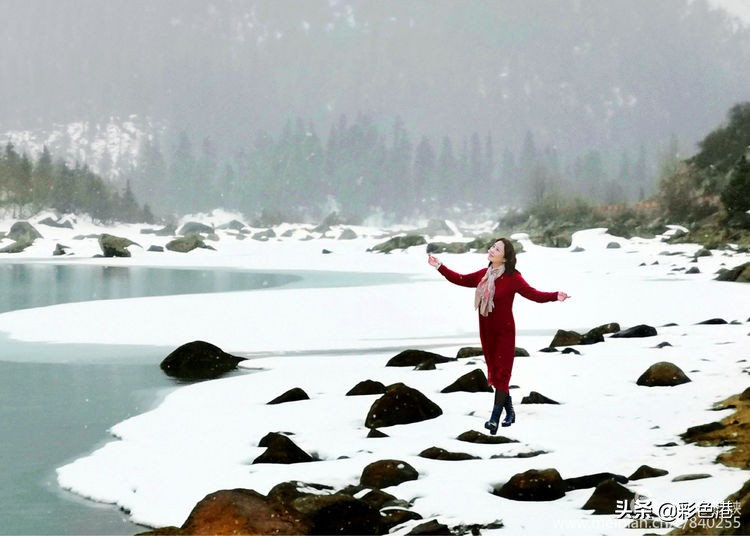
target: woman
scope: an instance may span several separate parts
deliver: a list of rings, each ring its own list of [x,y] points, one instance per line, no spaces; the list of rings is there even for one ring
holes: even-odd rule
[[[449,269],[434,256],[428,255],[428,263],[437,269],[448,281],[461,286],[476,288],[475,297],[475,307],[479,312],[479,330],[481,345],[487,366],[489,384],[495,388],[494,404],[490,418],[484,425],[492,435],[496,434],[501,413],[505,408],[506,414],[501,426],[509,426],[516,420],[509,389],[509,385],[515,354],[515,325],[512,310],[514,297],[517,292],[528,299],[539,302],[563,301],[571,297],[564,292],[545,292],[539,291],[530,286],[516,269],[516,253],[511,241],[506,238],[499,238],[488,251],[489,266],[478,271],[465,275],[459,274]]]

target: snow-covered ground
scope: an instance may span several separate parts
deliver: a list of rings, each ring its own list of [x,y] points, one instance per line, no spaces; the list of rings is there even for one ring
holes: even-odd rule
[[[604,471],[628,476],[643,464],[668,470],[668,476],[628,482],[627,488],[650,499],[655,508],[664,503],[720,503],[747,480],[745,472],[713,463],[721,449],[684,445],[678,436],[691,426],[719,420],[728,414],[710,410],[713,404],[748,387],[744,371],[750,352],[750,285],[713,281],[715,270],[747,262],[749,255],[718,251],[692,262],[699,245],[668,245],[657,238],[624,240],[597,229],[576,233],[570,249],[541,248],[520,235],[524,249],[517,266],[531,284],[541,290],[563,290],[573,296],[568,302],[543,305],[516,298],[517,343],[532,355],[516,359],[512,382],[518,422],[500,433],[518,441],[502,445],[476,445],[455,440],[461,432],[481,430],[491,407],[490,393],[443,393],[439,391],[473,368],[484,368],[481,358],[447,363],[430,372],[384,366],[388,359],[405,348],[419,348],[453,356],[461,346],[478,346],[472,291],[449,284],[427,264],[424,245],[385,255],[366,251],[386,239],[381,229],[353,228],[359,238],[340,241],[338,226],[322,237],[303,226],[276,227],[277,237],[292,229],[291,236],[260,242],[219,231],[212,250],[196,250],[187,254],[145,251],[172,238],[140,234],[143,225],[106,230],[80,219],[73,230],[36,226],[45,237],[8,261],[93,263],[128,266],[213,267],[260,270],[395,273],[407,274],[403,283],[341,288],[279,288],[238,292],[85,302],[0,314],[0,330],[19,340],[174,346],[202,338],[232,353],[254,357],[242,364],[257,372],[180,387],[154,410],[112,425],[112,442],[58,470],[59,485],[92,500],[116,504],[129,512],[135,522],[151,526],[181,525],[196,502],[215,490],[242,487],[265,493],[275,484],[289,480],[328,484],[338,489],[357,482],[365,465],[386,457],[405,460],[419,470],[419,479],[387,489],[427,519],[435,518],[449,526],[503,520],[502,534],[633,534],[617,516],[595,516],[581,508],[594,490],[579,490],[553,502],[517,502],[493,496],[490,491],[523,470],[556,468],[565,479]],[[444,415],[428,421],[383,429],[388,438],[368,439],[364,419],[377,396],[346,397],[345,392],[364,379],[404,383],[422,392],[439,405]],[[582,355],[542,354],[557,329],[583,331],[608,322],[655,325],[659,336],[641,339],[609,339],[597,345],[576,347]],[[257,441],[271,431],[290,432],[295,443],[322,461],[294,465],[250,464],[262,451]],[[637,387],[636,380],[651,364],[671,360],[693,380],[674,388]],[[95,239],[74,236],[107,231],[139,242],[128,259],[93,259],[100,251]],[[438,255],[453,270],[471,272],[487,263],[484,254]],[[482,457],[471,461],[435,461],[417,455],[431,446]],[[270,406],[265,403],[293,387],[303,387],[312,400]],[[558,401],[560,405],[518,404],[532,390]],[[709,479],[673,482],[674,477],[689,473],[709,473]],[[70,247],[73,255],[51,258],[56,242]],[[715,316],[737,324],[695,325]],[[493,458],[538,450],[547,452],[538,456]],[[433,241],[470,240],[457,235],[429,237]],[[228,215],[213,215],[214,224],[226,223]],[[684,273],[695,265],[701,273]]]

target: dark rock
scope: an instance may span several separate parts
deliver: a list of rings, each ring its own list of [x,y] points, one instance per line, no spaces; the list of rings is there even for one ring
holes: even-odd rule
[[[697,274],[701,273],[700,269],[696,267],[690,267],[692,268],[688,269],[685,273],[689,275]]]
[[[98,242],[103,253],[104,257],[130,257],[131,253],[127,248],[132,245],[139,245],[129,239],[104,233],[99,236]]]
[[[386,364],[386,366],[399,367],[409,366],[414,367],[424,362],[425,361],[432,360],[436,363],[443,363],[453,361],[455,361],[455,359],[442,356],[438,354],[421,350],[407,349],[392,357]]]
[[[671,347],[672,345],[668,342],[665,341],[658,344],[655,348],[660,349],[667,347]]]
[[[454,382],[441,390],[441,393],[449,393],[461,391],[464,392],[493,392],[493,389],[489,386],[487,378],[484,372],[480,369],[476,369],[463,375]]]
[[[570,348],[566,348],[561,352],[564,354],[571,354],[581,355],[581,354],[578,350],[568,347]]]
[[[155,245],[151,245],[148,249],[147,251],[152,252],[164,252],[164,247],[162,246]]]
[[[367,435],[367,438],[384,438],[389,437],[388,435],[382,432],[375,428],[371,428]]]
[[[588,332],[581,337],[581,345],[588,345],[600,343],[604,341],[603,333],[595,329]]]
[[[324,233],[330,230],[331,226],[340,225],[345,222],[336,211],[333,211],[324,218],[324,220],[313,229],[312,228],[312,232],[319,233]]]
[[[363,470],[360,479],[360,485],[367,487],[380,489],[398,485],[406,481],[417,480],[419,475],[415,468],[406,462],[399,460],[387,459],[378,461],[368,464]]]
[[[9,232],[5,237],[20,243],[32,244],[37,238],[42,238],[42,235],[37,231],[33,225],[26,221],[18,221],[12,225]]]
[[[397,383],[388,387],[385,393],[372,404],[365,421],[365,427],[373,428],[412,423],[435,418],[442,415],[442,410],[433,402],[428,399],[424,394],[401,383]]]
[[[325,249],[322,249],[321,253],[325,255],[331,254],[334,253],[330,250],[323,248]]]
[[[705,248],[701,248],[694,254],[694,258],[707,257],[709,257],[713,255],[711,251]]]
[[[459,349],[456,356],[457,359],[469,358],[474,357],[483,356],[483,350],[479,347],[464,347]]]
[[[672,363],[668,362],[658,362],[649,367],[637,380],[636,385],[653,387],[656,386],[674,386],[686,383],[691,381],[684,373],[681,369]]]
[[[702,438],[703,435],[716,431],[724,429],[725,425],[720,422],[709,423],[690,427],[687,431],[679,436],[687,443],[698,441]]]
[[[588,333],[593,334],[599,333],[603,335],[606,334],[615,333],[621,330],[620,324],[616,322],[609,322],[611,323],[604,324],[591,329]]]
[[[384,535],[387,533],[393,528],[409,521],[424,519],[421,515],[415,512],[402,508],[385,508],[380,511],[381,517],[381,521]]]
[[[186,253],[198,248],[214,250],[211,246],[206,245],[201,235],[194,233],[190,233],[190,234],[177,238],[167,243],[164,247],[168,250],[182,253]]]
[[[197,503],[180,529],[180,534],[232,534],[263,535],[274,534],[297,535],[310,534],[311,523],[301,518],[297,512],[271,502],[264,496],[252,490],[242,489],[216,491],[208,495]]]
[[[578,345],[582,344],[582,335],[574,331],[571,331],[559,329],[556,333],[551,343],[550,342],[550,347],[567,346]]]
[[[424,371],[429,370],[436,370],[436,364],[435,360],[431,358],[421,362],[413,368],[415,369],[413,370],[420,370]]]
[[[532,469],[525,472],[514,475],[507,483],[493,491],[494,494],[504,498],[520,501],[549,501],[556,500],[564,496],[566,492],[566,485],[557,470],[551,469],[536,470]]]
[[[514,354],[515,357],[529,357],[530,355],[528,351],[526,349],[518,347],[515,347]]]
[[[335,534],[356,535],[380,534],[381,530],[381,520],[378,510],[364,501],[345,494],[336,493],[331,495],[323,494],[307,494],[294,500],[291,505],[295,510],[303,515],[311,524],[309,534],[331,535]]]
[[[657,332],[655,328],[651,326],[645,325],[638,325],[618,332],[611,335],[612,338],[638,338],[656,336]]]
[[[213,234],[215,229],[211,226],[207,225],[197,222],[192,221],[184,224],[180,229],[177,234],[185,236],[195,233],[196,234]]]
[[[71,249],[67,246],[63,245],[59,243],[57,243],[55,249],[52,254],[54,255],[52,256],[60,256],[65,255],[69,252],[66,250]]]
[[[259,447],[265,447],[266,451],[255,459],[252,463],[255,464],[264,463],[283,464],[304,463],[313,461],[314,458],[300,448],[287,436],[276,432],[272,432],[263,437],[259,443]]]
[[[724,325],[729,323],[725,320],[721,318],[711,318],[713,319],[708,319],[700,322],[699,321],[697,325]]]
[[[355,396],[366,395],[383,394],[386,390],[386,386],[380,382],[371,380],[368,379],[360,382],[347,392],[345,396]]]
[[[519,441],[502,436],[491,436],[472,430],[470,430],[459,435],[456,439],[461,441],[478,444],[497,444],[516,443]]]
[[[444,449],[433,446],[422,451],[418,456],[425,458],[446,461],[459,461],[476,459],[480,459],[479,457],[471,455],[467,453],[454,452],[450,452]]]
[[[73,224],[68,220],[63,221],[59,219],[56,221],[49,217],[39,221],[38,224],[44,225],[52,227],[59,228],[73,229]]]
[[[360,498],[361,500],[379,510],[389,504],[394,504],[398,502],[398,500],[395,496],[380,489],[373,489]]]
[[[599,473],[566,479],[564,481],[567,488],[566,491],[571,491],[581,489],[594,488],[607,480],[611,479],[623,484],[628,483],[628,478],[623,476],[605,472],[603,473]]]
[[[553,347],[546,347],[548,348],[543,348],[539,350],[540,352],[547,353],[553,353],[558,352],[557,348]]]
[[[400,236],[394,237],[382,243],[373,246],[369,251],[384,253],[389,253],[394,250],[399,249],[406,249],[410,247],[422,245],[426,244],[426,241],[424,237],[420,235],[407,235],[405,236]]]
[[[155,236],[172,236],[176,234],[176,226],[171,224],[167,225],[160,229],[154,231]]]
[[[750,282],[750,261],[730,269],[723,269],[719,270],[718,275],[715,279],[719,281],[744,282],[745,283]]]
[[[618,249],[622,247],[620,243],[618,242],[609,242],[606,247],[608,249]]]
[[[511,459],[515,458],[520,459],[530,458],[550,453],[548,451],[538,450],[523,452],[511,455],[505,454],[492,455],[489,459]]]
[[[452,532],[448,526],[433,519],[425,523],[420,524],[412,528],[412,530],[406,534],[408,536],[453,536]]]
[[[289,390],[277,397],[267,403],[268,405],[272,405],[290,402],[305,400],[309,400],[309,397],[305,391],[298,387],[296,387]]]
[[[637,480],[649,478],[653,478],[663,476],[668,474],[667,470],[660,469],[651,467],[647,465],[641,465],[633,474],[628,477],[631,480]]]
[[[521,404],[559,404],[559,403],[535,391],[531,391],[529,395],[525,397],[521,400]]]
[[[181,379],[192,380],[212,379],[220,376],[236,368],[237,364],[246,358],[234,356],[225,352],[216,346],[205,341],[194,341],[179,347],[171,353],[161,362],[160,367],[167,375]]]
[[[594,510],[593,514],[614,514],[618,511],[617,509],[619,501],[624,501],[628,504],[635,499],[635,494],[614,480],[613,478],[599,484],[592,495],[581,509],[588,510]]]

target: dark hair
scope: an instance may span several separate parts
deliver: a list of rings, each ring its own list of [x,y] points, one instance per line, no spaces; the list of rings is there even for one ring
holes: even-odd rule
[[[512,243],[508,238],[503,237],[497,239],[492,242],[493,246],[497,242],[502,242],[504,246],[505,268],[505,273],[512,276],[516,271],[516,255],[515,248]]]

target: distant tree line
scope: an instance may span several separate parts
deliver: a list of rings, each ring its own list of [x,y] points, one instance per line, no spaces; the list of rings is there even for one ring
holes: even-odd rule
[[[149,139],[143,143],[137,165],[126,173],[138,199],[148,199],[156,214],[204,212],[219,207],[288,219],[317,217],[332,208],[355,220],[378,212],[397,220],[419,216],[446,216],[458,211],[469,217],[472,211],[496,213],[504,207],[538,203],[551,194],[581,195],[596,204],[642,200],[653,188],[645,147],[633,156],[623,152],[616,174],[607,169],[605,156],[595,149],[566,165],[554,147],[537,148],[532,133],[525,134],[518,158],[509,148],[497,157],[492,133],[475,134],[457,144],[448,136],[437,142],[425,135],[417,142],[398,117],[387,126],[362,113],[351,122],[344,114],[331,128],[325,141],[320,138],[312,121],[288,121],[278,137],[261,130],[252,146],[240,149],[229,158],[219,159],[215,145],[207,138],[196,148],[189,133],[183,130],[169,149],[164,141]]]
[[[93,172],[85,165],[76,165],[72,167],[60,159],[54,159],[46,146],[36,161],[32,161],[26,154],[20,154],[16,151],[12,142],[8,142],[0,155],[0,207],[10,210],[13,216],[21,218],[30,216],[42,209],[52,209],[62,213],[86,213],[100,221],[145,222],[154,220],[148,205],[140,207],[129,185],[121,192],[116,187]]]

